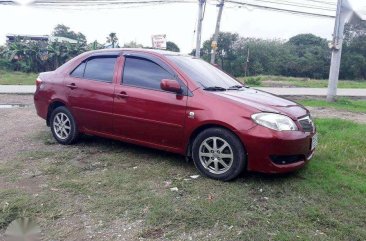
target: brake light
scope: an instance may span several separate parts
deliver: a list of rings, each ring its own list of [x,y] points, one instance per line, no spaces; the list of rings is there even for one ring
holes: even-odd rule
[[[36,80],[36,86],[39,86],[42,82],[42,80],[39,76]]]
[[[37,89],[42,89],[43,87],[43,82],[41,78],[39,76],[36,80],[36,85]]]

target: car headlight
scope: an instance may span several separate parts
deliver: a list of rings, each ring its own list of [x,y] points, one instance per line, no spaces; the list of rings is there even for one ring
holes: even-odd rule
[[[253,121],[260,125],[274,130],[281,131],[291,131],[298,130],[298,129],[295,123],[292,119],[287,116],[279,114],[269,113],[256,113],[258,114],[254,114],[250,117],[252,117]]]

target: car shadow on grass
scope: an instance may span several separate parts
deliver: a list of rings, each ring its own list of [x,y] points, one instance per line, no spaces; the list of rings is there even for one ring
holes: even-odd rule
[[[157,163],[163,159],[169,160],[169,166],[174,167],[195,171],[199,174],[194,165],[193,161],[181,155],[165,151],[142,146],[115,140],[94,136],[83,135],[75,145],[80,148],[84,148],[95,149],[100,152],[119,153],[127,153],[134,155],[144,156],[149,158],[153,162]],[[270,174],[260,173],[256,172],[244,171],[240,174],[238,178],[234,179],[233,182],[250,182],[279,183],[287,182],[294,179],[307,179],[303,176],[303,172],[300,170],[292,172],[281,174]],[[191,172],[188,174],[192,174]]]

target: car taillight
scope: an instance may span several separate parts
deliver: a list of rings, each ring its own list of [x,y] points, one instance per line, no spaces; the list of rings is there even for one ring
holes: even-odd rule
[[[39,76],[36,80],[36,85],[39,86],[42,82],[42,80]]]
[[[39,76],[36,80],[36,85],[37,89],[40,89],[42,86],[43,81],[42,80]]]

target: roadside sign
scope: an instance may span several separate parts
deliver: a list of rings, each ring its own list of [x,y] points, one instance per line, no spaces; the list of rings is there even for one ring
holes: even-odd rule
[[[166,34],[161,34],[157,35],[152,35],[152,47],[158,49],[166,49]]]

